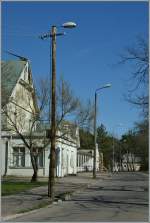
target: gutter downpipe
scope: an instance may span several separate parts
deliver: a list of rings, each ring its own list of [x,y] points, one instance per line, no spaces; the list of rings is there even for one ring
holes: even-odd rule
[[[7,175],[8,163],[8,141],[6,141],[6,145],[5,149],[6,147],[5,154],[5,171],[3,176],[5,177]]]

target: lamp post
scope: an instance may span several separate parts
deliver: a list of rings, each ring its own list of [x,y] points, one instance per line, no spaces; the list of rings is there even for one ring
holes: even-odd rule
[[[98,91],[100,91],[102,89],[106,88],[111,87],[111,84],[107,84],[95,90],[95,96],[94,111],[94,151],[93,166],[93,178],[96,178],[96,149],[97,145],[96,141],[97,135],[96,125],[97,117],[97,95]]]
[[[46,34],[42,36],[40,36],[41,39],[45,39],[51,37],[52,42],[52,72],[51,91],[51,127],[50,125],[51,133],[50,137],[51,143],[50,159],[49,168],[49,172],[48,191],[48,195],[52,201],[54,198],[54,188],[55,170],[55,153],[56,135],[56,36],[60,36],[66,34],[64,33],[57,33],[57,26],[52,26],[51,31],[51,33]],[[61,27],[66,28],[75,28],[76,26],[77,25],[73,22],[69,22],[62,24]]]

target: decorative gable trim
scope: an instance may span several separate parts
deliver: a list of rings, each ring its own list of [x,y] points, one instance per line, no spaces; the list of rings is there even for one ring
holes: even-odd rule
[[[34,91],[33,87],[21,78],[20,77],[19,84],[20,84],[24,87],[30,92],[33,92]]]

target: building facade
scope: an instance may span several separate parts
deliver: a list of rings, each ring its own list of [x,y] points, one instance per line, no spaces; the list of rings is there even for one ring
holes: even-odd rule
[[[19,60],[17,61],[12,61],[2,62],[2,86],[1,84],[2,92],[2,128],[1,151],[1,175],[32,176],[33,172],[31,161],[30,151],[25,142],[30,143],[31,130],[32,128],[32,136],[33,152],[38,153],[38,176],[48,176],[49,172],[50,143],[51,142],[47,143],[46,130],[39,131],[38,126],[35,121],[34,126],[32,126],[33,121],[33,117],[38,113],[38,109],[35,91],[33,84],[30,63],[26,60]],[[58,137],[56,141],[56,176],[62,177],[68,174],[77,174],[76,162],[77,164],[77,150],[79,147],[79,132],[76,126],[67,125],[68,130],[72,134],[69,134],[63,138]],[[61,134],[60,132],[56,133],[60,136]]]
[[[30,152],[21,139],[16,135],[7,134],[3,132],[1,142],[1,151],[2,155],[1,164],[1,174],[2,176],[7,175],[22,176],[32,176],[33,172],[33,168],[32,168]],[[74,141],[68,141],[67,139],[63,140],[61,139],[56,141],[56,171],[55,173],[56,177],[63,177],[69,174],[73,174],[73,175],[77,174],[77,168],[76,164],[77,162],[77,150],[78,144]],[[37,147],[33,149],[38,150],[38,176],[48,177],[49,173],[50,151],[50,144],[43,148],[42,139],[43,137],[39,132],[35,138],[38,142],[38,147]]]
[[[78,149],[77,154],[77,172],[84,172],[93,171],[94,154],[94,152],[95,151],[91,150],[80,149],[82,148]],[[96,151],[96,171],[99,171],[100,163],[100,158],[98,148],[97,146]]]
[[[122,155],[122,160],[121,158],[120,162],[115,162],[114,165],[115,163],[113,170],[117,172],[120,171],[139,171],[141,167],[141,158],[139,156],[132,153],[126,153]]]

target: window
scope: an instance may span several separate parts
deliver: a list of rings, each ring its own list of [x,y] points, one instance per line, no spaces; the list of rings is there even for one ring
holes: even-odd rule
[[[60,163],[60,150],[59,146],[56,150],[56,165],[59,165]]]
[[[25,167],[25,148],[23,147],[14,147],[13,150],[13,166],[16,167]]]

